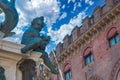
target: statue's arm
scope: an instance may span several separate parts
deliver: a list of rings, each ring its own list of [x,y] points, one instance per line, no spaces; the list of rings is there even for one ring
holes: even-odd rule
[[[41,38],[33,38],[35,39],[31,40],[31,43],[26,45],[26,46],[21,49],[21,52],[24,53],[25,53],[30,50],[38,48],[38,47],[43,45],[45,43],[43,42],[42,42]]]

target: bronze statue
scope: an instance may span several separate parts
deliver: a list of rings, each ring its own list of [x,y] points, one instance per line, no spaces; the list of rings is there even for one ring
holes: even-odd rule
[[[17,11],[15,7],[15,0],[9,0],[11,1],[5,0],[0,0],[0,7],[1,11],[0,9],[1,12],[0,13],[4,12],[5,14],[5,21],[4,22],[0,22],[0,38],[2,38],[13,35],[14,34],[16,33],[12,32],[11,32],[16,26],[18,22],[18,17],[19,19]]]
[[[57,74],[58,74],[58,70],[56,70],[54,66],[51,62],[49,58],[47,53],[45,52],[45,48],[47,44],[48,44],[50,40],[50,36],[44,36],[43,34],[41,37],[39,33],[44,26],[45,25],[44,22],[44,17],[42,16],[40,17],[38,17],[34,19],[33,20],[30,27],[24,32],[22,39],[21,44],[25,44],[26,46],[21,49],[22,54],[23,53],[26,53],[27,51],[32,50],[39,52],[43,53],[42,54],[42,58],[44,61],[45,65],[49,67],[52,73]]]
[[[6,80],[4,73],[5,70],[1,67],[0,68],[0,80]]]

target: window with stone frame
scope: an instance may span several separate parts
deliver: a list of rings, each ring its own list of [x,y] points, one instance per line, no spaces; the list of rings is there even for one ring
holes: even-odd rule
[[[114,36],[109,39],[109,46],[111,47],[118,43],[119,41],[120,43],[120,38],[118,34],[115,34]]]
[[[120,42],[120,36],[119,35],[116,27],[113,27],[109,29],[107,33],[107,38],[109,45],[109,47],[112,47],[119,42]]]
[[[64,68],[64,79],[67,80],[71,80],[72,76],[71,65],[70,63],[67,63]]]
[[[84,57],[85,63],[85,65],[87,65],[91,63],[94,59],[93,60],[93,55],[90,51],[90,53]]]
[[[88,47],[84,50],[83,55],[84,65],[87,65],[91,63],[91,61],[92,63],[94,59],[92,51],[92,47]]]
[[[64,72],[64,74],[65,80],[70,80],[72,76],[71,70],[69,69],[68,71]]]

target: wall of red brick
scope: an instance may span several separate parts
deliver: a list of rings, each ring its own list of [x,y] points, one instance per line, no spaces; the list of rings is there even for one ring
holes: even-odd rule
[[[101,33],[93,39],[90,43],[85,46],[82,50],[76,51],[76,54],[69,58],[66,62],[62,64],[62,68],[61,68],[64,73],[64,68],[67,63],[71,64],[72,78],[72,80],[84,80],[88,79],[93,76],[95,75],[96,76],[100,78],[102,79],[100,80],[110,80],[112,72],[112,71],[114,68],[115,63],[120,59],[120,43],[119,43],[114,46],[110,48],[108,43],[107,36],[107,32],[108,32],[110,28],[115,27],[116,27],[119,34],[120,36],[120,18],[118,19],[111,24],[110,27],[103,32]],[[94,61],[91,63],[85,66],[84,63],[83,53],[84,51],[87,47],[91,47],[92,48],[92,52],[94,57]],[[53,79],[56,80],[58,79]]]
[[[119,59],[120,61],[120,42],[118,43],[114,46],[110,48],[109,45],[107,38],[107,34],[112,27],[116,27],[117,31],[120,37],[120,17],[117,19],[116,19],[113,21],[112,22],[107,29],[103,31],[93,39],[93,40],[80,50],[77,50],[73,56],[69,57],[66,62],[61,64],[61,69],[63,73],[64,71],[65,65],[69,63],[71,66],[71,68],[70,68],[72,72],[72,80],[117,80],[114,78],[117,74],[116,75],[117,71],[115,71],[120,69],[115,69],[116,61],[117,63]],[[87,47],[91,47],[91,51],[94,57],[94,61],[91,63],[87,65],[84,64],[84,56],[83,58],[84,51]],[[73,34],[74,36],[75,34],[75,40],[76,38],[78,33],[82,31],[74,30],[73,29],[72,38],[74,38]],[[67,36],[64,41],[64,44],[63,45],[68,47],[70,45],[67,43],[69,39],[68,38]],[[99,10],[94,14],[99,15],[95,17],[94,17],[97,21],[99,16],[100,19],[99,9],[97,9]],[[107,6],[105,7],[103,7],[102,12],[105,12],[105,10],[109,10]],[[57,80],[54,74],[54,77],[52,77],[52,80]],[[117,64],[118,68],[120,68],[120,63]],[[108,3],[109,3],[113,0],[109,0],[111,1],[105,0],[108,1]],[[95,79],[91,78],[94,77],[93,76],[97,78]],[[87,24],[86,22],[85,24]],[[75,31],[77,32],[74,32]],[[112,76],[113,75],[115,76]]]

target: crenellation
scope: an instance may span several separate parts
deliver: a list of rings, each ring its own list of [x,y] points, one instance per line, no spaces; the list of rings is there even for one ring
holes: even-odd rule
[[[87,31],[87,27],[85,27],[81,26],[80,30],[80,34],[82,34]]]
[[[103,7],[99,6],[94,10],[94,11],[92,16],[90,17],[86,17],[83,21],[81,26],[80,27],[76,26],[75,27],[72,31],[71,35],[70,36],[68,35],[67,34],[63,40],[63,43],[61,47],[59,43],[56,49],[58,55],[60,53],[63,51],[73,42],[77,39],[80,37],[78,36],[80,36],[85,32],[91,27],[93,26],[94,27],[93,25],[100,19],[113,7],[114,7],[115,4],[120,1],[120,0],[105,0],[105,5],[101,6]],[[101,30],[101,26],[105,26],[102,24],[101,23],[100,27],[96,27],[100,29],[98,30]],[[109,19],[111,17],[108,17],[108,21]],[[87,34],[90,35],[92,34]]]
[[[103,14],[104,14],[110,10],[113,6],[115,4],[116,0],[105,0],[105,4],[102,10]]]
[[[84,20],[82,24],[82,27],[86,27],[87,30],[90,26],[90,18],[87,16]]]
[[[100,18],[97,22],[93,22],[94,24],[88,28],[86,32],[83,30],[85,29],[83,25],[80,28],[79,26],[80,34],[74,42],[67,47],[69,48],[66,49],[57,57],[60,65],[60,68],[63,74],[64,77],[66,74],[64,70],[65,68],[65,66],[68,62],[71,66],[68,69],[68,74],[70,69],[72,75],[71,78],[68,79],[73,80],[110,80],[119,80],[120,78],[119,73],[120,75],[120,53],[119,55],[120,49],[120,42],[115,43],[113,47],[109,46],[109,42],[111,41],[106,38],[108,37],[107,35],[109,31],[112,38],[113,37],[116,35],[113,35],[114,31],[109,30],[114,28],[112,27],[115,27],[118,33],[118,38],[120,38],[120,17],[120,3],[116,5],[111,9],[103,15],[103,12],[100,17]],[[93,59],[87,64],[86,65],[86,61],[89,56],[89,60],[92,56]],[[76,29],[76,27],[75,27],[72,32],[72,38],[73,36],[74,38],[73,33]],[[89,18],[90,20],[93,19],[94,21],[94,18]],[[54,77],[55,80],[59,79]],[[102,7],[100,8],[102,9],[106,6]],[[62,80],[60,77],[59,80]],[[52,78],[49,79],[53,79],[53,76]],[[86,19],[85,17],[85,19],[84,22]],[[87,49],[88,48],[90,49]]]
[[[94,23],[94,21],[93,14],[90,18],[89,26],[91,27]]]
[[[113,7],[113,5],[114,5],[116,1],[119,1],[117,0],[105,0],[106,6],[108,5],[109,6]]]
[[[80,29],[77,25],[72,31],[72,37],[73,43],[80,35]]]
[[[94,22],[96,22],[101,18],[102,14],[102,9],[99,5],[94,11],[93,13],[94,17]]]
[[[71,35],[70,36],[68,35],[67,34],[63,40],[64,44],[63,42],[63,50],[64,50],[71,44],[72,40]]]
[[[56,53],[57,55],[61,53],[63,49],[63,43],[60,42],[57,46],[56,49]]]

